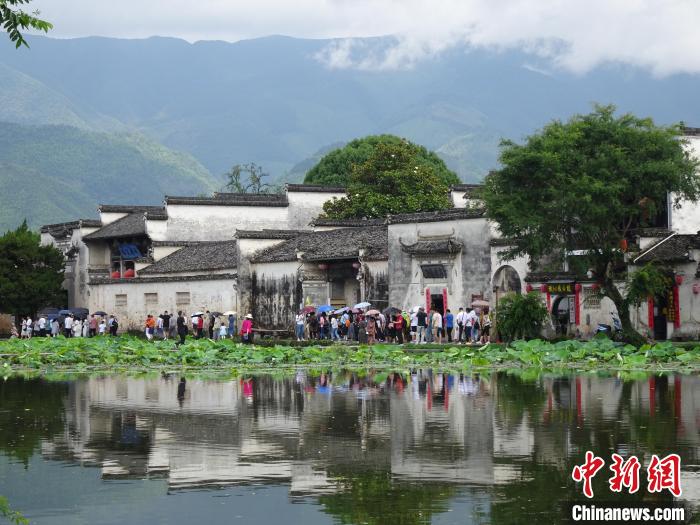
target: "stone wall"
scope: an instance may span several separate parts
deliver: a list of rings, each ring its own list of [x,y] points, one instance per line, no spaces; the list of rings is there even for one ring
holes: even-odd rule
[[[295,316],[303,300],[301,284],[297,274],[299,262],[288,262],[261,264],[253,265],[251,275],[251,308],[255,326],[271,329],[292,330]]]
[[[425,289],[430,287],[431,293],[441,294],[443,289],[447,289],[447,307],[454,311],[460,306],[466,306],[471,300],[472,295],[482,295],[487,301],[490,297],[491,257],[489,242],[490,232],[486,219],[480,218],[437,222],[389,224],[389,299],[392,306],[405,309],[426,304]],[[451,237],[464,245],[461,252],[455,255],[438,254],[422,256],[412,256],[403,250],[402,245],[410,245],[421,239],[440,237]],[[424,277],[421,270],[422,264],[444,264],[447,271],[447,277],[442,279],[429,279]]]
[[[223,311],[232,310],[237,311],[236,279],[222,277],[221,279],[189,280],[184,276],[181,281],[161,282],[141,282],[137,280],[107,284],[92,284],[88,307],[91,312],[101,310],[116,316],[120,323],[120,331],[132,329],[142,330],[147,314],[157,315],[166,310],[172,313],[182,309],[188,316],[196,311]],[[127,304],[121,303],[116,303],[125,299]],[[158,294],[154,296],[145,294]]]

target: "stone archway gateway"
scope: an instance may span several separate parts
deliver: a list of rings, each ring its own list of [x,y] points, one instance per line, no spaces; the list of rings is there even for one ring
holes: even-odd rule
[[[522,283],[518,273],[511,265],[503,265],[495,273],[492,280],[493,289],[495,293],[505,293],[512,292],[520,294],[522,289]]]

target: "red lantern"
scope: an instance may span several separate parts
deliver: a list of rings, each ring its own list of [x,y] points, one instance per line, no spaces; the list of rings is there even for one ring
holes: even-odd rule
[[[547,286],[546,284],[542,284],[540,287],[540,292],[542,293],[546,293],[547,291]]]
[[[119,271],[115,271],[111,273],[111,277],[115,279],[117,279],[121,278],[121,273]]]
[[[135,273],[134,269],[127,269],[124,273],[124,278],[133,278],[135,277]]]
[[[324,271],[328,269],[329,267],[329,265],[325,263],[321,263],[317,265],[319,269]]]
[[[693,294],[698,295],[696,294],[700,294],[700,285],[699,283],[695,283],[692,288]]]
[[[623,252],[627,252],[628,247],[628,243],[627,239],[621,239],[620,242],[620,247]]]
[[[678,286],[682,285],[683,281],[683,277],[684,276],[676,274],[678,275],[675,275],[675,281],[677,286]]]
[[[591,288],[592,288],[593,291],[598,291],[600,289],[600,285],[598,283],[594,283]]]
[[[533,289],[532,285],[528,283],[525,288],[527,293],[529,293],[533,291]]]

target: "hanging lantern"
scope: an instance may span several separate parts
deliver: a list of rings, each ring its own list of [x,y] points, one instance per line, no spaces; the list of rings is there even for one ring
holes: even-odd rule
[[[115,279],[117,279],[121,278],[121,274],[118,270],[111,272],[111,277]]]
[[[318,268],[323,271],[328,270],[329,266],[328,264],[324,263],[320,263],[319,265],[318,263]]]
[[[542,293],[546,293],[547,291],[547,286],[546,284],[542,284],[540,287],[540,292]]]
[[[529,293],[533,291],[533,289],[532,285],[528,283],[525,288],[527,293]]]
[[[693,284],[692,290],[694,295],[700,294],[700,283],[697,283]]]
[[[591,288],[594,292],[596,292],[600,290],[600,285],[598,283],[594,283]]]
[[[678,286],[682,285],[683,281],[683,276],[681,275],[676,274],[675,277],[675,282],[677,286]]]
[[[622,251],[623,252],[627,252],[628,247],[628,243],[627,239],[624,239],[624,238],[620,240],[620,247]]]
[[[134,269],[127,269],[124,273],[124,278],[133,278],[135,277],[135,273]]]

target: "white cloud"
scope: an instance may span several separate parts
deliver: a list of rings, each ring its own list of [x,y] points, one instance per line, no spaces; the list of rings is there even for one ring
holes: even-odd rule
[[[695,0],[259,0],[58,0],[35,0],[32,5],[56,25],[53,36],[99,35],[125,37],[144,37],[153,35],[176,36],[192,41],[218,39],[230,41],[273,34],[312,38],[339,38],[324,50],[320,58],[331,68],[391,69],[410,67],[420,61],[430,59],[449,49],[462,46],[498,49],[524,49],[550,59],[554,65],[576,72],[585,72],[603,63],[618,62],[644,67],[659,75],[681,72],[698,73],[700,69],[697,29],[700,25],[700,2]],[[354,37],[396,35],[394,44],[379,51]]]

